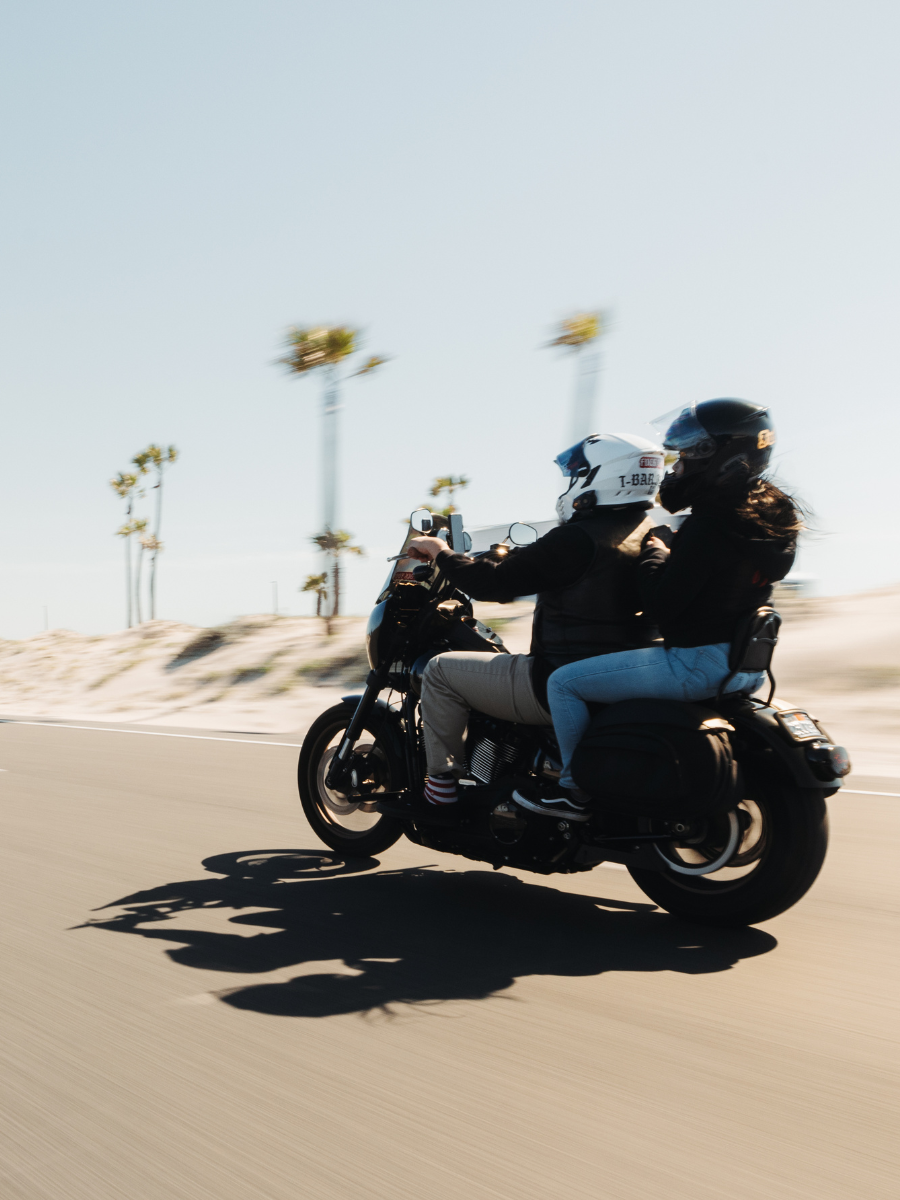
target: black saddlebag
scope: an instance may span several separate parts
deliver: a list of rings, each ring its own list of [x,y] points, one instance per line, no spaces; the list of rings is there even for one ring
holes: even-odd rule
[[[640,699],[611,704],[597,712],[573,756],[572,775],[578,786],[598,799],[603,809],[647,818],[667,818],[708,816],[732,807],[736,799],[738,776],[729,736],[732,726],[717,713],[699,705],[666,700]]]

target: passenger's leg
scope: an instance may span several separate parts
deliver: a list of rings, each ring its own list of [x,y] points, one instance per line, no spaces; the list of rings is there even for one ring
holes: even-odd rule
[[[690,648],[673,648],[667,651],[676,671],[683,675],[684,700],[701,700],[715,695],[722,681],[730,674],[729,663],[730,646],[727,642]],[[737,674],[725,690],[725,694],[736,692],[756,692],[764,683],[766,674],[759,672]]]
[[[473,652],[447,652],[431,660],[424,671],[421,706],[428,772],[431,777],[465,770],[464,738],[470,708],[501,719],[530,725],[551,724],[550,714],[537,702],[531,680],[532,660],[529,656]]]
[[[672,661],[664,647],[649,647],[581,660],[561,668],[549,676],[548,697],[563,764],[560,782],[563,787],[572,788],[576,786],[570,774],[571,757],[590,723],[587,701],[610,703],[627,699],[650,697],[680,700],[687,700],[680,663]]]

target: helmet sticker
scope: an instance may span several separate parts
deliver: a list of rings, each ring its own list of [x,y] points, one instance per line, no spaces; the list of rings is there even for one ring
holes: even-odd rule
[[[631,487],[653,487],[658,485],[660,481],[660,476],[654,472],[635,472],[630,475],[619,475],[621,489],[629,486]]]
[[[773,446],[776,442],[776,434],[774,429],[764,429],[759,431],[757,442],[757,449],[761,450]]]

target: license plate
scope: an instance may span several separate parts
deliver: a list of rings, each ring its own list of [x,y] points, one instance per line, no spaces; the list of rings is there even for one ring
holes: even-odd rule
[[[824,736],[807,713],[801,710],[795,710],[777,713],[777,718],[794,741],[804,741]]]

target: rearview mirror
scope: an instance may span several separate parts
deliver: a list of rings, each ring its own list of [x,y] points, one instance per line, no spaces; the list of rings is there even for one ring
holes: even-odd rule
[[[510,526],[508,536],[509,541],[516,545],[520,546],[532,544],[538,539],[538,533],[532,526],[519,522],[515,522]]]
[[[410,525],[416,532],[423,533],[430,533],[434,526],[432,515],[430,511],[424,508],[414,510],[410,517]]]

